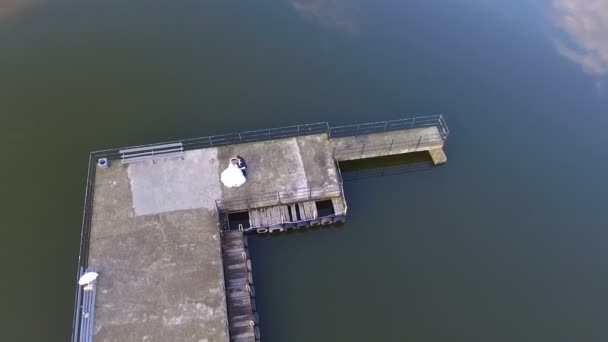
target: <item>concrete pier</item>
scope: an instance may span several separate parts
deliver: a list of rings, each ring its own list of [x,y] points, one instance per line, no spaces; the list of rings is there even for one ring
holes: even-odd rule
[[[243,142],[247,134],[238,134],[238,142],[199,148],[201,139],[192,142],[184,141],[185,151],[179,158],[164,158],[157,156],[152,159],[129,164],[111,163],[110,168],[93,167],[90,194],[86,199],[91,211],[85,213],[83,232],[86,257],[79,266],[96,268],[100,275],[96,282],[96,307],[93,328],[94,341],[259,341],[258,316],[253,311],[249,284],[243,283],[243,275],[251,274],[250,260],[241,259],[240,252],[243,247],[243,233],[273,233],[344,221],[347,209],[338,162],[428,150],[435,164],[445,163],[446,159],[443,148],[447,132],[441,117],[437,125],[386,130],[387,127],[402,127],[402,123],[384,122],[384,131],[362,132],[343,134],[334,138],[330,127],[324,132],[312,131],[307,126],[297,127],[297,133],[275,137],[268,130],[268,140]],[[239,188],[227,188],[220,183],[220,174],[228,165],[229,159],[238,154],[248,162],[247,182]],[[93,154],[92,162],[102,157],[113,159],[120,158],[120,154],[113,150]]]
[[[331,139],[331,144],[334,151],[334,157],[339,161],[345,161],[387,156],[392,155],[427,151],[431,152],[431,156],[436,165],[446,162],[445,154],[441,157],[433,157],[434,154],[443,153],[444,139],[437,126],[421,128],[397,130],[397,131],[375,133],[335,138]]]

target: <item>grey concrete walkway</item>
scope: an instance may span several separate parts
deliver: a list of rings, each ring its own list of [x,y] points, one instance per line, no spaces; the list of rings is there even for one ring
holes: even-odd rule
[[[309,188],[318,189],[326,189],[328,198],[339,188],[339,180],[337,167],[332,157],[332,151],[326,134],[319,134],[276,140],[227,146],[218,148],[218,155],[221,170],[227,167],[229,158],[238,154],[245,158],[248,164],[248,180],[243,186],[236,188],[221,187],[222,191],[221,200],[228,201],[240,198],[251,198],[248,204],[252,207],[271,205],[266,197],[255,199],[261,195],[281,192],[288,193]]]
[[[95,185],[94,210],[90,243],[89,265],[97,267],[100,274],[97,285],[97,308],[95,316],[94,341],[228,341],[227,320],[220,246],[220,238],[214,211],[205,208],[174,211],[138,217],[133,209],[132,194],[127,170],[131,169],[114,162],[110,169],[97,171]],[[157,186],[168,186],[164,183]]]
[[[444,141],[437,127],[433,126],[431,127],[401,130],[353,136],[334,138],[330,139],[335,158],[339,161],[343,161],[370,158],[398,154],[426,151],[441,150],[444,144]]]

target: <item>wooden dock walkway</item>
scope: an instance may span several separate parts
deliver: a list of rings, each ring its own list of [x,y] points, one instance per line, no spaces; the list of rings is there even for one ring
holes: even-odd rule
[[[311,200],[287,204],[258,208],[252,208],[245,212],[236,212],[239,218],[235,218],[235,222],[232,222],[231,215],[221,212],[220,223],[225,230],[239,230],[245,233],[254,232],[260,234],[269,233],[273,233],[306,228],[311,226],[326,225],[345,222],[345,218],[347,209],[344,197],[340,196],[326,199],[319,201]],[[246,213],[247,219],[243,220],[243,213]]]
[[[246,245],[246,238],[241,231],[222,231],[222,248],[226,296],[227,304],[230,341],[235,342],[251,342],[260,341],[259,322],[258,314],[255,310],[255,289],[253,284],[252,267]]]

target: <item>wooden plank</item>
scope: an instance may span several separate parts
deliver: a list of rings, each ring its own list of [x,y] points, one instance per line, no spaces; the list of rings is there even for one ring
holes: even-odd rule
[[[294,222],[298,221],[297,212],[296,210],[297,204],[290,204],[289,206],[291,213],[293,219],[291,220]]]
[[[250,226],[252,227],[256,227],[257,225],[256,215],[256,211],[255,209],[251,209],[250,211],[249,209],[249,216]]]
[[[333,198],[332,199],[332,203],[334,208],[334,212],[337,213],[342,213],[344,212],[344,208],[343,201],[341,197],[335,197]]]
[[[281,207],[281,211],[282,217],[284,222],[289,222],[290,220],[289,209],[288,205],[282,205]]]
[[[230,337],[230,341],[255,342],[255,330],[251,323],[254,319],[253,312],[253,302],[247,287],[249,284],[247,265],[246,261],[242,259],[242,254],[245,253],[244,236],[242,232],[238,231],[225,232],[222,236],[222,248],[224,267],[225,284],[228,315],[228,325]],[[258,211],[253,209],[250,213],[250,222],[255,222],[258,217]]]
[[[259,209],[258,212],[258,224],[259,226],[263,226],[265,224],[265,220],[264,216],[265,214],[263,210],[263,209]]]
[[[272,208],[273,216],[273,224],[275,224],[282,223],[282,219],[280,210],[280,206],[275,206]]]
[[[301,220],[306,220],[306,215],[305,210],[302,203],[297,203],[297,207],[300,214]]]
[[[305,203],[307,202],[302,202],[298,204],[301,212],[301,216],[303,220],[308,220],[308,216],[306,204]]]
[[[256,209],[255,212],[256,226],[260,226],[262,225],[261,212],[259,209]]]
[[[310,220],[310,219],[314,219],[317,218],[316,209],[316,202],[314,201],[308,201],[303,203],[303,206],[305,210],[306,214],[306,218]]]

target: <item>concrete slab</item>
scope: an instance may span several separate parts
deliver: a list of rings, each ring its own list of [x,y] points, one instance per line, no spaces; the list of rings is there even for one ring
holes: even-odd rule
[[[444,141],[437,127],[430,127],[402,130],[345,137],[333,138],[330,140],[335,158],[339,161],[353,160],[408,153],[440,149],[444,146]]]
[[[149,161],[129,164],[128,171],[133,199],[133,208],[136,215],[146,215],[181,210],[200,208],[215,210],[215,200],[219,198],[221,194],[220,181],[218,175],[219,165],[216,148],[203,149],[185,152],[183,158],[160,159],[155,162]]]
[[[228,188],[222,185],[222,200],[228,200],[243,197],[253,197],[261,194],[282,191],[287,191],[307,187],[307,174],[302,159],[301,153],[296,138],[287,138],[278,140],[232,145],[218,148],[218,157],[220,161],[222,170],[226,168],[230,158],[239,155],[245,159],[248,165],[247,174],[247,182],[238,188]]]
[[[447,157],[445,153],[442,148],[438,148],[440,149],[435,149],[429,150],[429,153],[433,161],[434,165],[438,165],[443,164],[447,162]]]
[[[132,208],[132,199],[127,167],[117,164],[106,170],[98,169],[95,182],[94,204],[89,251],[89,266],[99,268],[100,276],[97,283],[97,307],[95,315],[94,341],[228,341],[227,320],[219,231],[214,210],[202,209],[180,210],[155,215],[137,216]]]
[[[218,156],[221,164],[220,169],[227,167],[229,159],[239,154],[248,162],[247,183],[237,188],[229,188],[222,186],[222,193],[221,200],[225,202],[231,201],[241,198],[252,198],[247,203],[252,207],[273,205],[277,197],[276,192],[288,193],[300,190],[326,188],[333,192],[335,196],[339,195],[338,187],[339,181],[337,168],[332,158],[330,145],[326,133],[306,136],[252,143],[233,145],[218,148]],[[333,195],[328,193],[328,197]]]

